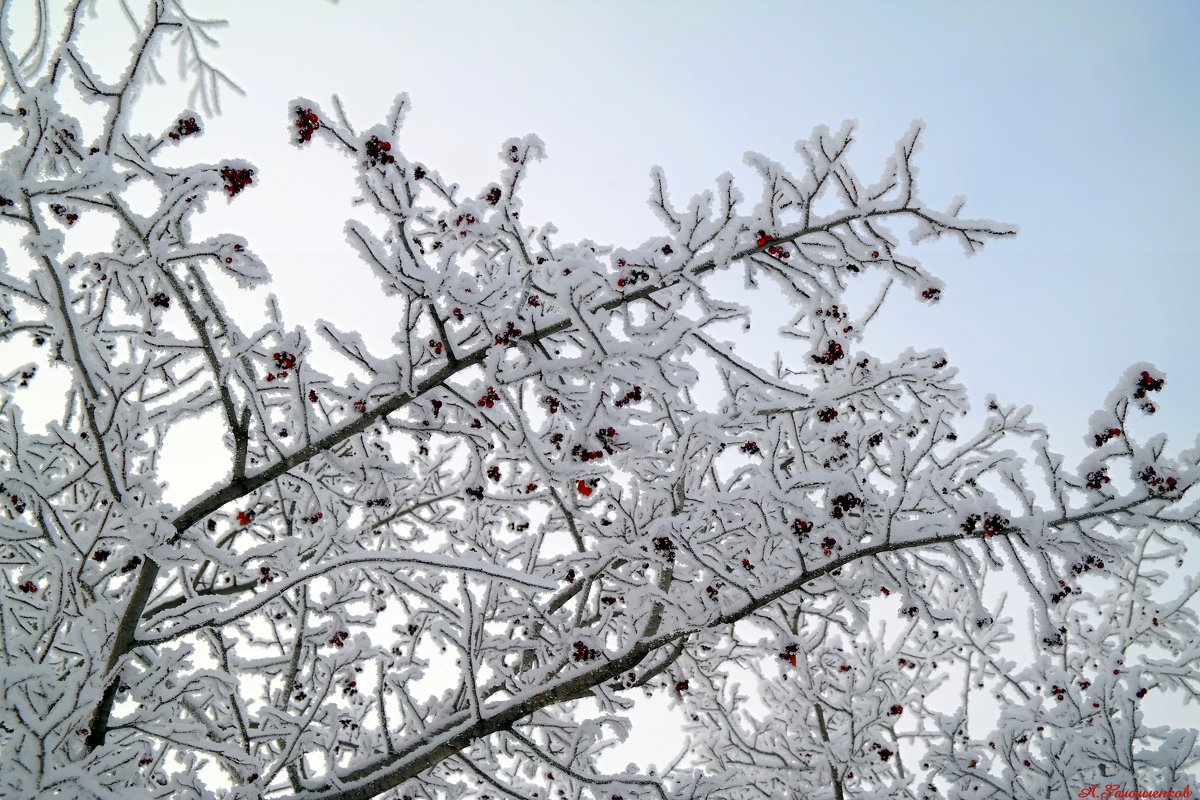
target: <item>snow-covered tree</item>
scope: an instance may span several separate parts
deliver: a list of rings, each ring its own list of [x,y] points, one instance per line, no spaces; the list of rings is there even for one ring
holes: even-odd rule
[[[1,119],[12,134],[0,174],[0,227],[9,259],[0,275],[0,339],[40,346],[46,367],[69,370],[71,388],[51,425],[27,425],[21,412],[39,403],[37,364],[4,367],[0,392],[0,692],[0,794],[7,797],[566,798],[1064,798],[1093,783],[1168,789],[1195,780],[1194,730],[1151,724],[1140,707],[1148,692],[1193,701],[1199,688],[1195,583],[1178,577],[1187,538],[1200,532],[1198,449],[1169,455],[1164,437],[1135,440],[1126,419],[1154,411],[1166,379],[1152,363],[1133,365],[1091,422],[1093,454],[1071,469],[1027,410],[991,401],[981,429],[959,431],[968,398],[944,352],[910,350],[891,360],[861,352],[863,331],[890,292],[936,303],[944,285],[909,253],[922,240],[948,236],[970,253],[1016,228],[925,206],[914,181],[921,126],[906,131],[875,183],[863,182],[847,164],[855,128],[815,129],[794,168],[754,154],[762,194],[747,202],[728,175],[680,208],[655,170],[650,197],[663,233],[630,248],[559,240],[552,224],[521,217],[521,181],[545,153],[535,135],[503,142],[495,182],[469,190],[400,150],[403,95],[379,125],[357,132],[338,107],[298,98],[286,108],[293,144],[344,152],[369,214],[345,226],[348,243],[395,309],[394,348],[373,351],[358,333],[321,321],[315,343],[267,296],[265,318],[239,320],[222,298],[272,284],[249,235],[193,239],[192,220],[210,203],[236,203],[261,180],[250,162],[168,167],[213,120],[183,109],[150,134],[128,123],[160,50],[174,46],[197,81],[192,102],[203,108],[226,78],[206,57],[210,28],[173,0],[152,2],[125,74],[111,83],[91,68],[79,36],[88,2],[72,2],[60,35],[56,17],[39,17],[33,47],[20,53],[10,29],[0,30]],[[165,501],[160,449],[182,422],[215,413],[223,422],[224,479],[179,508]],[[605,772],[597,759],[639,721],[636,699],[654,691],[672,697],[687,727],[689,746],[668,769]],[[731,269],[775,286],[795,306],[774,365],[721,339],[755,312],[718,290],[712,278]],[[338,380],[312,364],[318,346],[344,357],[349,376]],[[79,232],[84,218],[107,220],[112,236],[101,250]],[[877,300],[854,309],[848,289],[878,284]]]

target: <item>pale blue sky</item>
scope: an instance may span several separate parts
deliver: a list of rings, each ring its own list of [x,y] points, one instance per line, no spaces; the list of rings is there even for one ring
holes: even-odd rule
[[[923,196],[937,208],[961,192],[970,198],[965,213],[1020,224],[1022,233],[967,261],[955,245],[914,251],[949,284],[944,301],[933,310],[897,296],[874,333],[881,351],[907,345],[947,347],[979,404],[989,391],[1010,402],[1029,402],[1060,437],[1059,449],[1080,448],[1087,418],[1130,361],[1152,360],[1168,373],[1168,393],[1154,422],[1191,439],[1200,419],[1193,404],[1200,395],[1200,324],[1193,313],[1198,291],[1195,187],[1200,187],[1200,110],[1193,82],[1200,76],[1200,5],[1182,2],[859,3],[563,2],[449,3],[343,2],[223,2],[192,2],[195,13],[229,18],[216,60],[247,89],[247,97],[225,96],[225,113],[187,155],[203,158],[242,156],[260,164],[263,182],[236,204],[237,223],[288,282],[278,290],[293,322],[317,313],[351,324],[360,318],[370,279],[352,260],[340,234],[351,186],[348,164],[322,145],[303,153],[287,147],[287,100],[301,94],[325,104],[338,91],[359,128],[381,122],[396,91],[409,91],[414,108],[400,143],[407,153],[474,189],[495,175],[498,144],[509,136],[534,131],[546,141],[550,159],[535,169],[528,187],[526,220],[554,220],[565,236],[632,245],[658,230],[646,204],[649,165],[662,164],[679,203],[724,171],[733,170],[749,199],[758,193],[741,155],[749,148],[799,168],[793,144],[818,124],[860,123],[856,166],[869,179],[913,118],[927,122],[920,180]],[[142,117],[159,129],[176,106],[147,101]],[[333,268],[342,291],[334,298],[320,288]]]

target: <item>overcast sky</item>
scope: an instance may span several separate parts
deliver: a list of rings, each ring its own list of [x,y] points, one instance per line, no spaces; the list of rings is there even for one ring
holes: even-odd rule
[[[396,328],[367,268],[354,258],[341,233],[354,189],[352,164],[324,143],[299,150],[291,146],[289,100],[301,94],[325,105],[338,92],[358,129],[382,123],[396,93],[409,92],[413,109],[398,146],[473,193],[502,168],[496,154],[503,139],[532,131],[546,141],[549,159],[531,170],[522,218],[531,225],[553,220],[563,240],[582,238],[628,247],[662,231],[647,207],[650,165],[663,166],[678,206],[724,171],[733,172],[751,203],[759,189],[741,157],[749,149],[801,169],[793,144],[819,126],[859,120],[858,146],[850,162],[870,181],[914,118],[927,122],[918,186],[925,201],[941,210],[960,192],[970,199],[964,213],[1020,225],[1017,239],[991,243],[980,256],[967,260],[956,245],[908,248],[948,284],[941,304],[931,307],[895,295],[864,347],[883,357],[908,346],[946,348],[979,408],[989,392],[1006,402],[1031,403],[1055,436],[1057,451],[1081,455],[1087,421],[1129,362],[1152,360],[1168,377],[1158,416],[1134,429],[1171,431],[1175,447],[1190,446],[1200,425],[1200,334],[1196,188],[1200,186],[1200,107],[1195,86],[1200,73],[1200,4],[1192,2],[853,2],[447,2],[194,0],[186,5],[197,16],[229,19],[212,60],[242,86],[246,95],[223,94],[223,116],[206,120],[204,136],[179,148],[178,163],[244,158],[257,166],[256,185],[231,204],[215,198],[207,226],[246,236],[271,268],[288,323],[309,325],[318,316],[364,332],[382,350]],[[185,104],[177,84],[145,92],[137,108],[135,129],[163,132]],[[88,26],[95,66],[125,64],[127,25],[112,15]],[[760,297],[763,336],[784,320],[788,311],[767,294]],[[245,308],[263,308],[259,294]]]

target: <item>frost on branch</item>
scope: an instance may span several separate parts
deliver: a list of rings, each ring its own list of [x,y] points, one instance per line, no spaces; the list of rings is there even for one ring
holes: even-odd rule
[[[924,304],[946,289],[900,242],[949,235],[971,252],[1016,228],[925,207],[915,181],[920,125],[905,133],[876,183],[866,185],[849,166],[855,126],[813,131],[795,167],[750,154],[763,193],[750,208],[728,174],[687,204],[672,201],[662,170],[652,171],[650,201],[663,231],[636,245],[562,241],[551,221],[522,219],[521,182],[546,152],[535,135],[503,141],[493,180],[465,188],[403,149],[404,95],[378,125],[354,129],[342,109],[298,97],[283,109],[292,143],[341,151],[373,216],[346,223],[347,247],[378,280],[395,322],[390,346],[376,350],[343,320],[318,321],[314,334],[288,323],[274,296],[263,294],[264,315],[237,320],[229,293],[268,288],[272,275],[240,235],[193,239],[192,223],[214,197],[237,204],[266,177],[236,156],[181,169],[162,166],[221,118],[168,112],[144,135],[124,128],[160,36],[171,35],[209,89],[220,74],[195,49],[204,27],[171,3],[153,5],[124,83],[101,85],[80,54],[74,21],[33,60],[14,60],[0,119],[17,132],[0,176],[0,216],[25,244],[32,272],[0,271],[0,338],[28,337],[45,358],[0,374],[0,551],[3,555],[0,794],[319,798],[517,796],[622,797],[1046,797],[1114,779],[1158,785],[1192,780],[1191,738],[1147,719],[1146,696],[1195,697],[1195,582],[1171,583],[1196,527],[1197,450],[1173,454],[1162,437],[1133,438],[1127,421],[1169,401],[1170,381],[1152,363],[1134,365],[1091,421],[1088,457],[1069,469],[1029,410],[990,398],[981,428],[962,430],[968,397],[946,352],[908,350],[889,360],[863,351],[863,332],[897,280]],[[624,739],[645,693],[665,695],[689,726],[689,748],[665,770],[604,772],[601,756]],[[710,273],[737,265],[751,286],[768,280],[795,306],[774,359],[730,345],[725,325],[749,321],[754,309],[714,288]],[[216,417],[222,431],[196,455],[225,465],[218,482],[179,508],[166,504],[158,452],[182,421]],[[48,363],[70,371],[71,386],[50,426],[34,430],[24,422]],[[59,104],[68,81],[110,113],[92,130]],[[75,222],[100,214],[117,230],[107,249],[83,242]],[[340,380],[314,367],[313,337],[330,347],[350,374]],[[875,301],[859,309],[845,291],[860,280],[876,287]],[[1002,706],[995,725],[967,713],[981,700]]]

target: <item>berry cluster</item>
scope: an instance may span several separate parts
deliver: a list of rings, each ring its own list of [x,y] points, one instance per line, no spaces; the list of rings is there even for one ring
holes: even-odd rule
[[[20,373],[20,379],[18,386],[24,388],[29,386],[29,381],[36,375],[36,366],[31,365],[28,370],[22,370]]]
[[[177,121],[173,130],[168,133],[168,137],[174,141],[178,141],[185,137],[199,133],[201,129],[194,116],[188,118],[181,118]]]
[[[553,444],[556,450],[561,450],[561,446],[564,438],[564,434],[560,433],[555,433],[551,435],[550,440],[551,444]]]
[[[477,401],[477,406],[490,408],[494,407],[495,403],[499,402],[501,398],[496,391],[493,386],[488,386],[486,392]]]
[[[664,245],[660,250],[666,255],[671,255],[673,252],[673,248],[669,245]]]
[[[1064,646],[1065,642],[1063,635],[1066,631],[1066,627],[1061,627],[1058,632],[1057,632],[1051,636],[1043,637],[1042,643],[1048,647],[1053,648]]]
[[[639,385],[634,385],[630,391],[626,393],[623,397],[615,401],[615,406],[622,407],[633,402],[638,402],[642,400],[642,392]]]
[[[244,246],[240,244],[236,244],[232,247],[234,251],[239,253],[244,252]],[[225,257],[225,264],[233,264],[233,257]],[[250,182],[248,177],[246,183]],[[236,194],[234,191],[231,195]],[[240,188],[237,190],[240,191]]]
[[[496,465],[491,465],[487,471],[487,476],[495,482],[501,481],[501,473],[500,468]]]
[[[300,143],[310,142],[314,132],[322,126],[318,116],[311,108],[305,108],[297,106],[295,109],[296,117],[294,124],[298,130]]]
[[[239,511],[236,516],[236,519],[239,525],[246,526],[250,525],[255,517],[255,512],[251,510],[249,511]]]
[[[78,219],[78,214],[72,211],[65,205],[54,203],[49,206],[50,210],[60,219],[64,221],[67,226],[73,225]]]
[[[795,535],[801,539],[803,539],[813,528],[813,523],[800,518],[794,518],[792,525],[792,530]]]
[[[441,355],[443,351],[444,346],[442,340],[430,339],[429,342],[429,347],[433,350],[436,355]]]
[[[752,455],[760,453],[760,448],[756,441],[751,440],[742,444],[740,448],[741,452]]]
[[[579,493],[585,497],[589,496],[593,493],[594,487],[598,486],[599,480],[595,478],[586,480],[582,479],[577,481],[576,488]]]
[[[982,516],[977,514],[970,514],[959,527],[964,533],[969,534],[977,532],[977,524],[983,521],[982,533],[986,536],[994,536],[1003,532],[1010,520],[1002,517],[998,514],[990,514]]]
[[[878,743],[873,743],[871,749],[877,751],[880,757],[881,761],[886,762],[894,755],[893,751]]]
[[[902,657],[898,659],[898,666],[902,668],[912,669],[916,669],[918,665],[914,660],[907,659],[907,658]]]
[[[890,707],[889,711],[889,715],[894,716],[899,716],[903,713],[904,709],[902,705],[896,704]]]
[[[365,143],[365,148],[367,159],[364,163],[364,166],[376,166],[380,164],[391,164],[395,162],[395,157],[390,154],[391,145],[388,141],[380,140],[377,136],[373,136]]]
[[[365,502],[365,506],[369,508],[374,507],[389,507],[391,503],[391,498],[383,497],[385,498],[369,499]]]
[[[484,492],[483,486],[478,486],[480,487],[468,488],[465,493],[470,497],[478,501],[482,500]]]
[[[841,495],[834,497],[831,501],[833,508],[831,516],[836,519],[842,519],[845,513],[855,508],[863,506],[863,501],[852,493],[847,492]]]
[[[272,582],[276,576],[268,566],[260,566],[260,578],[259,580],[260,584],[266,584]]]
[[[1095,434],[1094,439],[1095,447],[1100,447],[1115,437],[1119,436],[1123,433],[1120,428],[1113,427],[1108,429],[1102,433]]]
[[[451,314],[455,317],[458,322],[464,322],[465,317],[460,307],[454,307]]]
[[[312,403],[318,403],[318,396],[314,389],[308,392],[308,400]]]
[[[413,175],[415,180],[421,180],[425,178],[427,174],[425,169],[421,166],[417,165],[414,169]]]
[[[755,566],[746,558],[741,558],[741,564],[743,568],[750,572],[754,572]]]
[[[919,610],[917,606],[912,606],[907,609],[905,613],[911,618],[915,617],[919,614]]]
[[[1151,466],[1146,466],[1138,476],[1140,480],[1144,482],[1151,491],[1156,491],[1161,494],[1167,494],[1176,490],[1177,486],[1177,479],[1173,477],[1163,477],[1158,475],[1155,469]]]
[[[831,536],[827,536],[821,541],[822,552],[824,556],[830,556],[832,552],[835,548],[840,549],[835,538]]]
[[[818,412],[817,417],[822,423],[829,423],[838,416],[838,411],[832,407],[828,407]]]
[[[719,588],[712,585],[706,586],[706,592],[711,600],[716,600],[719,595]]]
[[[1103,485],[1110,483],[1111,481],[1107,474],[1107,467],[1103,467],[1098,470],[1091,472],[1086,475],[1086,485],[1088,489],[1097,490],[1101,489]]]
[[[615,596],[608,595],[600,597],[601,604],[612,607],[614,605],[618,602],[618,598]]]
[[[837,342],[832,340],[827,344],[826,351],[822,354],[816,354],[811,356],[812,360],[817,363],[831,365],[844,357],[844,352],[842,346]]]
[[[778,258],[786,259],[790,258],[790,253],[784,246],[770,245],[767,251],[769,254]],[[769,244],[772,239],[762,230],[756,231],[756,246],[760,248]]]
[[[603,458],[604,454],[602,450],[589,451],[584,449],[582,445],[577,444],[572,447],[572,455],[583,462]]]
[[[356,681],[352,679],[345,681],[342,690],[343,695],[348,696],[353,696],[358,694],[357,685]]]
[[[354,400],[353,406],[354,410],[360,413],[366,413],[367,409],[367,405],[366,400]]]
[[[1160,391],[1163,387],[1166,380],[1162,378],[1154,379],[1148,371],[1142,371],[1139,377],[1139,381],[1133,396],[1136,399],[1143,399],[1148,391]]]
[[[462,226],[465,220],[467,225],[474,225],[477,221],[476,217],[473,214],[467,213],[458,216],[455,220],[454,225],[457,228]],[[459,237],[466,237],[466,232],[462,230],[459,231]]]
[[[275,373],[270,373],[264,378],[269,382],[273,381],[277,378],[282,379],[286,379],[289,375],[289,371],[295,368],[297,361],[295,356],[285,351],[272,353],[272,357],[276,369],[281,371]]]
[[[596,435],[600,440],[603,446],[611,453],[611,439],[616,438],[618,434],[615,428],[610,426],[611,427],[601,428],[596,431]]]
[[[683,692],[688,690],[689,686],[689,681],[685,679],[684,680],[676,681],[674,684],[674,690],[676,693],[681,695]]]
[[[98,562],[105,562],[110,555],[110,551],[103,549],[98,549],[92,554],[92,559]]]
[[[313,514],[303,519],[309,524],[317,524],[319,520],[323,519],[323,512],[318,511]]]
[[[1071,570],[1077,576],[1089,571],[1093,568],[1100,569],[1104,569],[1104,562],[1094,555],[1089,554],[1085,557],[1083,562],[1078,562],[1072,565]]]
[[[38,586],[31,580],[27,580],[17,587],[23,593],[38,593]]]
[[[566,574],[565,578],[568,582],[573,584],[575,582],[577,575],[575,568],[569,568]]]
[[[552,395],[547,395],[542,398],[543,402],[547,404],[549,413],[555,414],[559,411],[560,405],[560,401]]]
[[[439,416],[443,403],[442,401],[434,398],[431,402],[432,412],[435,417]]]
[[[513,339],[520,338],[523,334],[522,330],[517,328],[512,321],[508,321],[506,325],[506,331],[502,334],[496,334],[493,342],[497,345],[509,345]]]
[[[162,292],[158,292],[148,298],[150,304],[155,307],[164,308],[170,308],[170,297],[166,294]]]
[[[1064,700],[1066,695],[1067,690],[1066,687],[1061,687],[1055,684],[1050,687],[1050,693],[1056,700],[1060,702]]]
[[[0,196],[0,208],[7,207],[15,205],[14,201],[6,197]]]
[[[652,541],[655,552],[661,555],[668,561],[673,562],[675,558],[676,549],[672,539],[666,536],[654,537]]]
[[[1073,593],[1078,595],[1081,589],[1069,587],[1064,580],[1059,580],[1058,584],[1060,588],[1056,593],[1051,596],[1051,602],[1057,604]]]
[[[525,493],[529,494],[537,490],[539,484],[532,482],[526,484],[525,489]]]
[[[502,196],[501,190],[497,187],[493,187],[486,195],[485,199],[487,203],[494,206],[498,204]]]
[[[921,292],[921,296],[925,299],[935,301],[939,299],[941,293],[940,289],[930,287]]]
[[[578,661],[589,661],[597,659],[601,655],[599,651],[588,647],[581,641],[575,641],[574,646],[573,660]]]
[[[876,447],[883,443],[884,437],[883,433],[875,433],[870,436],[867,441],[868,447]]]
[[[797,657],[798,645],[794,643],[785,646],[784,650],[778,654],[780,659],[788,661],[794,668],[797,664]]]
[[[839,304],[833,304],[830,309],[818,309],[814,312],[816,316],[827,316],[839,321],[842,320],[845,315],[840,309]]]
[[[132,571],[138,567],[141,562],[141,558],[138,556],[133,556],[121,567],[120,571],[124,574]]]
[[[252,178],[254,171],[251,169],[237,169],[227,166],[222,168],[220,174],[226,185],[224,187],[231,199],[252,183]],[[231,259],[227,259],[227,263],[231,263]]]
[[[630,277],[621,277],[617,279],[617,287],[623,287],[635,285],[640,281],[649,281],[651,276],[647,271],[641,269],[630,267],[631,271]],[[629,266],[627,260],[622,258],[617,260],[618,266],[622,268]],[[669,252],[669,247],[666,247],[663,252]]]

